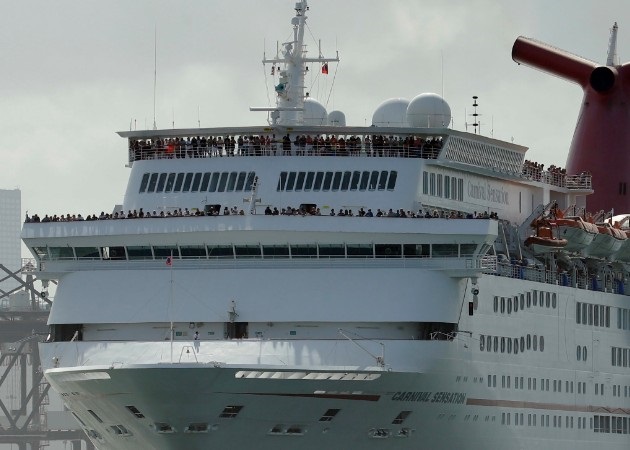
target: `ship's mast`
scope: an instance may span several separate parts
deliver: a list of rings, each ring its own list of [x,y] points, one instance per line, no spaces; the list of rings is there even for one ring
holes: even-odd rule
[[[617,63],[617,56],[616,52],[617,40],[617,35],[618,29],[617,22],[615,22],[611,30],[608,52],[608,56],[606,66],[615,66]]]
[[[307,58],[304,40],[304,34],[307,17],[305,13],[309,10],[307,0],[303,0],[296,3],[295,8],[295,15],[291,21],[293,28],[293,40],[282,44],[281,55],[277,54],[275,58],[270,59],[264,58],[263,64],[272,64],[274,73],[277,66],[279,73],[278,84],[274,85],[277,96],[276,108],[249,108],[253,110],[266,110],[271,111],[271,116],[274,124],[285,125],[299,125],[303,123],[304,116],[305,84],[305,76],[307,72],[307,63],[318,63],[339,62],[338,54],[336,58],[324,58],[320,51],[317,58]]]

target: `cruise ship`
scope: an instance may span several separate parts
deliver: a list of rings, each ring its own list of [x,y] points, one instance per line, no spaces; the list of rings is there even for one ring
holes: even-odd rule
[[[611,222],[605,214],[589,216],[585,201],[593,191],[591,173],[546,169],[525,159],[527,147],[451,128],[450,107],[438,94],[421,94],[410,101],[396,99],[384,102],[375,113],[372,127],[346,126],[343,112],[327,110],[304,90],[307,69],[326,73],[338,58],[307,54],[303,40],[309,5],[303,0],[296,2],[292,37],[264,62],[274,81],[277,105],[252,110],[268,115],[267,125],[241,127],[120,131],[130,176],[122,205],[98,216],[29,218],[23,227],[22,238],[38,261],[38,278],[58,283],[49,319],[50,335],[40,345],[43,372],[98,449],[390,449],[628,449],[630,440],[630,280],[630,240],[622,219]]]

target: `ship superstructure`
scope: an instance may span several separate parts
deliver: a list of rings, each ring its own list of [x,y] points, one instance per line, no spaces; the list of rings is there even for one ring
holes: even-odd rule
[[[39,278],[59,281],[49,321],[52,333],[40,347],[46,376],[99,449],[166,448],[348,449],[479,448],[626,449],[629,442],[630,357],[627,249],[619,228],[585,217],[585,197],[592,192],[591,174],[544,170],[525,159],[526,147],[448,128],[444,109],[423,118],[425,126],[347,127],[303,124],[306,92],[287,88],[306,67],[302,56],[299,67],[286,72],[287,90],[277,88],[278,106],[270,109],[271,125],[253,127],[131,131],[118,133],[128,141],[129,181],[121,209],[79,221],[46,220],[24,224],[23,240],[39,261]],[[301,42],[308,2],[300,1],[293,21],[295,42]],[[283,95],[288,90],[302,98],[289,105]],[[287,60],[296,46],[285,45]]]

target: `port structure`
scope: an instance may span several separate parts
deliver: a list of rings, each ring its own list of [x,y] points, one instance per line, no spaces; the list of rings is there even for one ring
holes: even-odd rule
[[[70,444],[72,450],[91,450],[95,448],[80,427],[66,420],[67,425],[57,426],[48,423],[49,390],[50,386],[42,374],[38,345],[48,334],[47,322],[51,301],[47,296],[47,289],[37,290],[36,286],[40,284],[36,276],[36,262],[31,259],[23,259],[20,270],[12,271],[0,263],[0,449],[9,444],[17,446],[18,450],[38,450],[48,447],[52,442],[59,441]]]

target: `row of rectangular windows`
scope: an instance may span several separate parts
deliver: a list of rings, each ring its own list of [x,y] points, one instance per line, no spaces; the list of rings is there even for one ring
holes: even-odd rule
[[[422,194],[427,195],[436,196],[442,198],[463,201],[463,179],[435,173],[423,171],[422,188]]]
[[[204,173],[199,172],[195,173],[145,173],[142,178],[139,190],[140,193],[181,192],[232,192],[251,191],[256,177],[255,172],[206,172]]]
[[[305,172],[281,172],[277,186],[277,191],[346,191],[385,190],[394,191],[397,178],[397,171],[369,171]]]
[[[148,259],[158,259],[171,257],[179,259],[256,258],[404,258],[455,257],[471,257],[477,248],[477,244],[317,244],[273,245],[258,244],[246,245],[206,245],[172,246],[68,247],[34,247],[34,251],[41,260],[107,259],[129,260]]]
[[[553,427],[558,428],[562,428],[562,416],[540,414],[540,427],[550,427],[550,417],[553,417]],[[514,413],[514,426],[525,426],[524,417],[524,413]],[[528,414],[528,421],[527,426],[537,426],[537,414]],[[502,425],[511,425],[511,413],[502,413]],[[565,428],[574,428],[574,416],[565,416]],[[578,417],[578,429],[586,428],[586,417]]]
[[[629,434],[630,434],[630,418],[619,416],[608,416],[594,415],[594,425],[593,429],[595,433]]]
[[[519,354],[519,346],[522,354],[527,349],[528,350],[532,349],[536,352],[539,348],[542,353],[544,350],[544,337],[540,335],[540,341],[536,335],[527,334],[527,337],[521,336],[520,339],[505,337],[489,336],[480,335],[480,351],[492,352],[493,350],[496,354],[499,350],[499,341],[501,353],[510,353]]]
[[[550,391],[550,381],[553,381],[553,392],[562,392],[562,380],[553,380],[542,378],[540,380],[540,391]],[[508,375],[503,375],[501,379],[501,387],[504,389],[511,389],[511,381],[512,377]],[[514,376],[514,388],[517,389],[524,390],[525,388],[523,376]],[[537,390],[537,378],[528,377],[527,390]],[[493,388],[497,388],[497,375],[488,375],[488,387]],[[573,393],[574,389],[574,381],[565,381],[565,393]],[[577,382],[578,386],[578,393],[582,394],[586,394],[586,382]]]
[[[589,303],[576,302],[576,323],[579,324],[589,325],[610,328],[610,306],[587,304]]]
[[[493,308],[495,313],[499,313],[499,305],[501,314],[507,313],[518,312],[520,303],[520,309],[524,311],[526,303],[527,308],[538,305],[540,298],[540,307],[545,307],[555,309],[557,306],[557,297],[556,293],[545,292],[535,290],[532,292],[528,292],[519,296],[509,297],[494,297]]]
[[[630,367],[630,349],[628,348],[612,347],[611,351],[612,361],[612,366],[621,367]]]

